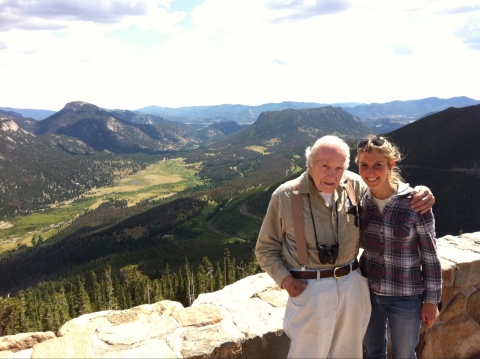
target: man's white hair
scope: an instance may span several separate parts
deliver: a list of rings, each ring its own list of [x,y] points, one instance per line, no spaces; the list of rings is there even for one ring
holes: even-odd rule
[[[306,163],[307,167],[313,164],[316,154],[320,147],[324,146],[327,147],[334,146],[338,146],[345,154],[346,158],[344,166],[345,169],[348,169],[350,158],[350,150],[348,144],[342,139],[336,136],[332,135],[328,135],[320,138],[311,146],[307,147],[305,151]]]

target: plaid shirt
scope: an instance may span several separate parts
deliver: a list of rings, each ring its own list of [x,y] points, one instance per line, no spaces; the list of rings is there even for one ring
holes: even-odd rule
[[[412,210],[410,204],[412,197],[412,188],[406,184],[399,182],[399,189],[381,214],[369,190],[365,194],[360,203],[361,240],[364,250],[360,260],[360,267],[363,274],[368,280],[369,286],[372,291],[381,295],[408,296],[423,293],[423,302],[439,303],[441,298],[442,282],[442,271],[436,248],[436,240],[433,214],[431,210],[423,215]]]

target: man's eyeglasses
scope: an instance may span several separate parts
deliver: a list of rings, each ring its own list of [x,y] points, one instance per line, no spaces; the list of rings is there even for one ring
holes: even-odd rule
[[[375,136],[374,138],[370,139],[366,139],[362,140],[358,143],[357,148],[360,149],[364,147],[370,142],[375,146],[379,147],[383,145],[385,143],[386,139],[380,136]]]

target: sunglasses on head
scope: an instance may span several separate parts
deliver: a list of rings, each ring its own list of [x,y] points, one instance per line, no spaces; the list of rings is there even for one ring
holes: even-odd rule
[[[370,142],[375,146],[379,147],[383,145],[385,143],[386,139],[380,136],[375,136],[374,138],[370,139],[366,139],[362,140],[358,143],[357,148],[359,149],[364,147]]]

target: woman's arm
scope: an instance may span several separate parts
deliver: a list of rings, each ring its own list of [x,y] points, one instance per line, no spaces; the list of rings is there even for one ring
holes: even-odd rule
[[[416,223],[416,230],[419,237],[419,248],[421,257],[422,271],[422,275],[424,286],[423,300],[424,302],[421,313],[422,319],[426,326],[430,328],[439,316],[437,304],[441,301],[442,281],[442,273],[440,261],[438,257],[436,245],[435,226],[433,214],[430,210],[423,214],[418,214],[418,220]]]

